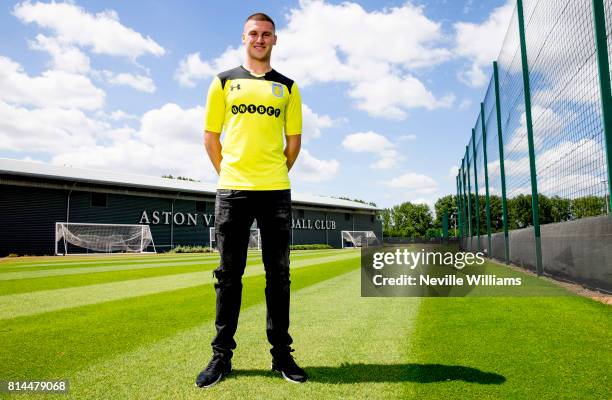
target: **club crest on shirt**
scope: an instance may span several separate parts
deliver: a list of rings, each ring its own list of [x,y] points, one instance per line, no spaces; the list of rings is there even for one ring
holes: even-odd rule
[[[276,83],[272,83],[272,92],[274,96],[283,98],[283,88],[282,84]]]

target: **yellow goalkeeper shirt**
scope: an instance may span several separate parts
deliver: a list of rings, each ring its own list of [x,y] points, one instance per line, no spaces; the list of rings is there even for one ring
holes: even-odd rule
[[[275,190],[290,189],[290,184],[284,151],[284,135],[302,134],[302,122],[301,97],[297,86],[292,80],[273,70],[261,76],[253,74],[241,66],[221,73],[214,78],[209,88],[206,104],[205,119],[205,130],[217,133],[223,132],[221,172],[217,187],[221,189],[256,190]]]

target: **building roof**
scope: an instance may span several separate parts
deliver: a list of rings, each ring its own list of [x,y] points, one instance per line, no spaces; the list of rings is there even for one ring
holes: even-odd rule
[[[153,189],[167,191],[213,195],[217,192],[214,184],[134,174],[61,166],[37,162],[0,158],[0,174],[7,174],[16,176],[31,177],[61,180],[73,182],[79,182],[146,189]],[[328,206],[374,211],[379,209],[370,205],[348,200],[292,192],[292,201],[296,203],[313,205]]]

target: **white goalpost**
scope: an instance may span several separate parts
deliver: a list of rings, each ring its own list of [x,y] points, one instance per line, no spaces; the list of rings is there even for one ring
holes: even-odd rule
[[[56,222],[55,237],[55,254],[58,255],[126,253],[157,253],[149,225],[78,223]],[[146,251],[151,247],[153,251]]]
[[[248,246],[248,250],[261,250],[261,241],[260,230],[252,228],[250,230],[250,234]],[[209,241],[211,249],[217,249],[215,235],[215,228],[211,227],[209,230]]]
[[[374,233],[373,231],[345,231],[341,231],[341,236],[342,248],[366,247],[380,245],[380,241]]]

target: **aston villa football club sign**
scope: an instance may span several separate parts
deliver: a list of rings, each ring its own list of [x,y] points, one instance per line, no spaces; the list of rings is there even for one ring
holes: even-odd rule
[[[186,225],[187,226],[194,226],[201,225],[210,227],[214,225],[214,214],[173,212],[169,211],[161,211],[157,210],[151,211],[143,210],[138,224],[157,225],[170,225],[171,223],[178,226]],[[336,221],[332,220],[318,219],[292,219],[292,229],[319,230],[336,230]]]

